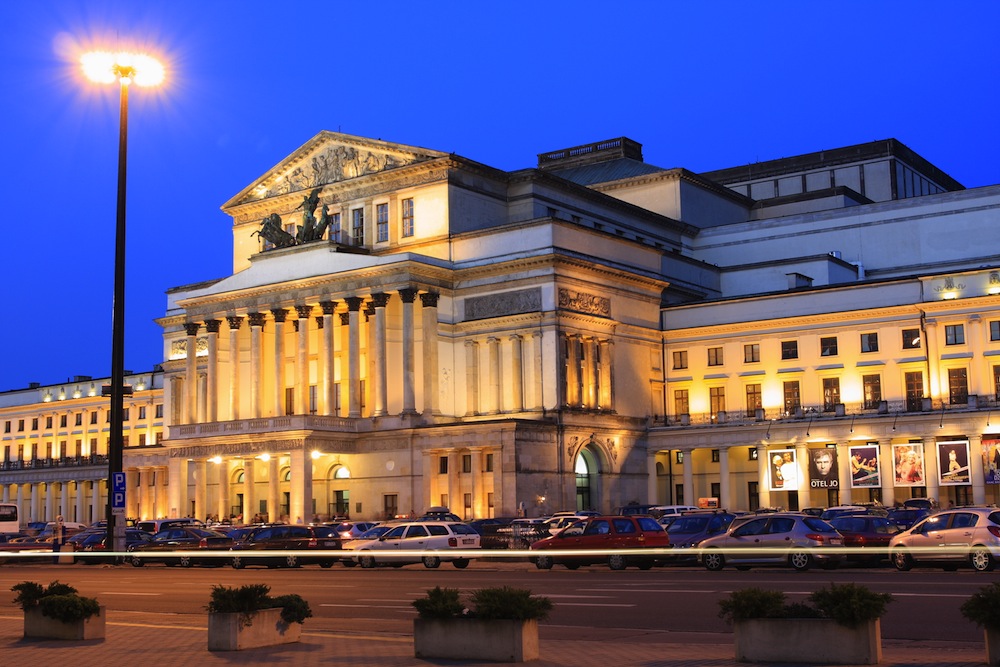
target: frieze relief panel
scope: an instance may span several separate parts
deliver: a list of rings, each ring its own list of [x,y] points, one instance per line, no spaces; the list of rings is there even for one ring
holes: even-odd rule
[[[594,315],[607,318],[611,317],[610,298],[569,290],[561,287],[558,291],[558,308],[563,309],[572,310],[577,312]]]
[[[472,297],[464,299],[464,317],[465,321],[505,316],[542,311],[541,288],[532,288],[476,297]]]
[[[179,339],[171,342],[170,349],[169,360],[185,359],[187,356],[187,343],[186,339]],[[196,357],[208,356],[208,347],[207,338],[196,338]]]

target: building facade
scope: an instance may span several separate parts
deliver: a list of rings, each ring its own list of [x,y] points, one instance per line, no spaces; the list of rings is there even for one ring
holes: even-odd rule
[[[140,492],[128,504],[138,517],[182,515],[299,521],[336,517],[379,518],[445,505],[466,518],[543,514],[574,507],[609,511],[631,502],[801,507],[874,500],[890,504],[916,495],[963,502],[997,502],[999,458],[991,420],[1000,385],[1000,225],[1000,186],[967,190],[898,141],[889,140],[704,174],[649,165],[636,142],[622,138],[540,154],[535,168],[505,173],[455,154],[323,131],[222,206],[233,221],[232,275],[170,290],[163,326],[162,419],[165,437],[126,447],[125,466]]]

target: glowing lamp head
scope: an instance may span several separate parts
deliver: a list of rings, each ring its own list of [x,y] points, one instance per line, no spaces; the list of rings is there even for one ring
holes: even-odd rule
[[[143,54],[98,52],[87,52],[81,58],[81,63],[85,75],[91,80],[98,83],[112,83],[117,80],[127,85],[133,82],[140,86],[155,86],[161,84],[164,78],[164,69],[162,64],[153,57]]]

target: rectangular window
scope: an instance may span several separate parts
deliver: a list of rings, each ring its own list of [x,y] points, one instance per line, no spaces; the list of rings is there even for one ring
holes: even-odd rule
[[[318,410],[318,393],[317,391],[318,389],[316,385],[309,385],[309,414],[316,414]]]
[[[945,339],[946,345],[960,345],[965,343],[964,330],[964,325],[959,324],[957,325],[945,325]]]
[[[751,512],[760,509],[759,488],[759,482],[755,481],[751,481],[747,483],[748,485],[748,508]]]
[[[295,414],[294,398],[295,390],[293,387],[285,387],[285,415],[291,415]]]
[[[902,332],[902,345],[903,349],[920,349],[920,333],[919,329],[904,329]]]
[[[831,412],[836,409],[836,405],[840,403],[840,385],[839,378],[823,378],[824,412]]]
[[[923,390],[922,373],[918,371],[914,372],[905,372],[904,379],[906,394],[906,410],[912,412],[920,411],[922,408]]]
[[[462,473],[472,473],[472,458],[471,454],[463,454],[462,457]]]
[[[710,497],[717,499],[721,496],[721,483],[717,482],[712,482],[710,486]]]
[[[36,431],[38,430],[38,426],[39,422],[37,417],[33,418],[32,419],[32,425],[31,430]]]
[[[63,414],[64,415],[60,415],[60,427],[62,428],[66,428],[67,426],[67,415]]]
[[[724,387],[712,387],[709,389],[710,395],[710,409],[713,416],[718,414],[718,413],[726,410],[725,401],[725,392]]]
[[[746,387],[746,407],[748,415],[753,415],[757,409],[762,408],[762,395],[761,384],[748,384]]]
[[[708,366],[719,366],[723,365],[723,347],[713,347],[708,349]]]
[[[760,362],[760,344],[744,344],[744,363],[756,363]]]
[[[139,446],[141,447],[146,445],[146,434],[144,433],[140,433],[139,436]]]
[[[123,418],[122,416],[123,421],[128,422],[130,419],[130,408],[123,408]],[[79,418],[77,425],[81,425]],[[78,415],[78,417],[81,417],[83,415]]]
[[[689,413],[689,397],[688,390],[684,389],[678,389],[674,391],[674,403],[675,415],[679,416]]]
[[[408,198],[401,201],[401,237],[412,237],[414,234],[414,203],[412,198]]]
[[[713,463],[717,463],[720,462],[720,450],[718,449],[712,449],[711,452],[711,459]]]
[[[98,422],[98,412],[94,411],[90,413],[90,424],[95,426]],[[162,410],[162,405],[161,407],[161,412]]]
[[[990,341],[1000,341],[1000,321],[989,321]]]
[[[47,416],[46,419],[46,429],[51,429],[53,425],[53,420],[51,416]]]
[[[464,519],[468,520],[472,518],[472,493],[463,493]]]
[[[145,419],[146,417],[146,406],[144,405],[140,405],[139,408],[139,419]]]
[[[364,243],[364,209],[352,209],[352,244],[356,246],[362,246]]]
[[[24,419],[19,419],[18,422],[18,432],[23,432],[25,427],[25,423]]]
[[[948,369],[949,395],[950,404],[968,404],[968,391],[967,368]]]
[[[784,381],[783,386],[784,408],[786,413],[791,414],[795,413],[801,406],[800,397],[800,389],[798,381]]]
[[[10,433],[11,431],[11,421],[7,420],[6,422],[5,420],[5,425],[4,432],[6,433]]]
[[[390,519],[395,518],[398,513],[398,498],[397,494],[387,494],[383,496],[383,510],[386,519]]]
[[[878,345],[878,333],[863,333],[861,336],[861,352],[865,353],[872,352],[877,352],[879,348]]]
[[[389,239],[389,207],[387,203],[376,204],[376,242],[387,242]]]
[[[993,374],[995,393],[995,399],[1000,401],[1000,365],[993,365]]]
[[[687,351],[675,351],[672,353],[673,363],[673,370],[679,370],[688,368]]]
[[[439,456],[439,474],[448,474],[448,456]]]
[[[838,342],[837,337],[820,337],[821,356],[836,356],[838,353]]]
[[[880,375],[876,374],[864,375],[863,378],[864,409],[877,409],[882,399]]]
[[[153,418],[162,419],[163,417],[163,404],[156,404],[154,407],[154,413],[155,417]]]
[[[338,212],[330,215],[329,231],[329,240],[340,245],[342,242],[341,217],[341,213]]]
[[[489,453],[485,455],[485,472],[493,472],[494,468],[494,454]]]
[[[488,517],[492,519],[495,515],[494,496],[494,492],[487,493],[487,497]]]
[[[790,341],[781,341],[781,359],[783,360],[798,359],[798,354],[797,341],[794,340]]]

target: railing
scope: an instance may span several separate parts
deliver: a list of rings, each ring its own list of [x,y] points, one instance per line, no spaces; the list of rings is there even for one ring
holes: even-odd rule
[[[171,440],[202,437],[207,435],[273,432],[292,430],[314,430],[348,432],[352,433],[359,432],[359,423],[367,424],[371,421],[366,419],[316,415],[290,415],[274,417],[246,419],[222,422],[174,425],[169,428],[169,436]]]
[[[108,466],[108,457],[104,455],[89,455],[87,456],[79,456],[26,460],[6,461],[0,462],[0,470],[24,470],[54,468],[83,467],[99,465]]]

